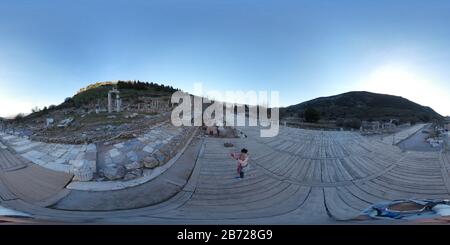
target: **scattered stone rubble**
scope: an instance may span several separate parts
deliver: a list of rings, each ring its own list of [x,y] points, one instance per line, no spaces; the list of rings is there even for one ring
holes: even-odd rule
[[[67,118],[61,121],[60,122],[57,126],[57,127],[61,128],[65,128],[69,126],[74,120],[74,118],[70,117],[68,118]]]
[[[121,179],[125,176],[126,172],[126,171],[125,167],[121,165],[109,164],[104,168],[103,167],[102,172],[105,177],[109,180],[116,180]]]
[[[69,161],[70,167],[70,173],[74,174],[74,180],[77,181],[88,181],[92,180],[97,169],[96,165],[96,161],[90,160],[83,159],[79,160],[71,160]]]
[[[108,141],[117,138],[129,139],[145,133],[145,129],[152,126],[167,120],[171,117],[169,113],[168,114],[152,116],[149,115],[131,114],[131,117],[126,115],[121,117],[128,117],[128,121],[118,124],[108,123],[108,120],[120,120],[118,119],[107,119],[111,116],[118,118],[118,115],[104,115],[104,122],[89,123],[88,124],[74,120],[65,128],[59,128],[55,129],[51,127],[35,131],[34,133],[30,133],[30,140],[49,143],[68,144],[82,144]]]
[[[444,140],[440,138],[428,138],[426,141],[432,146],[430,147],[436,148],[442,146],[444,142]]]
[[[241,137],[241,135],[242,133],[235,129],[235,128],[227,126],[207,126],[203,127],[204,133],[204,135],[206,135],[210,137],[229,138],[236,138]]]

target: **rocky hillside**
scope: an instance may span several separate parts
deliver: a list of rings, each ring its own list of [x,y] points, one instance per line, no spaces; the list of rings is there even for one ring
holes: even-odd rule
[[[159,98],[167,102],[171,94],[177,90],[171,86],[167,86],[155,83],[151,83],[138,81],[118,81],[116,82],[100,82],[93,84],[81,89],[72,97],[66,98],[65,101],[58,105],[53,105],[39,109],[20,119],[25,121],[41,117],[53,112],[63,110],[70,110],[83,109],[87,111],[94,109],[98,105],[104,110],[107,106],[107,100],[108,92],[114,87],[120,90],[120,98],[122,99],[122,103],[126,106],[130,104],[140,103],[143,98]]]
[[[284,118],[288,117],[299,118],[304,118],[305,112],[308,108],[312,108],[319,112],[321,120],[327,120],[350,119],[354,118],[362,120],[384,120],[397,119],[403,122],[429,122],[435,120],[443,120],[442,116],[429,107],[420,105],[402,97],[389,95],[357,91],[359,92],[350,92],[328,97],[321,97],[295,105],[280,109],[281,117]]]
[[[115,137],[130,137],[149,126],[168,119],[171,108],[170,97],[177,90],[170,86],[136,81],[120,81],[116,82],[103,82],[90,85],[80,90],[72,97],[66,99],[63,103],[39,109],[34,109],[34,112],[28,115],[19,115],[14,120],[10,120],[6,126],[17,129],[23,134],[31,137],[36,140],[47,142],[70,143],[77,143],[92,142]],[[108,113],[108,92],[114,88],[120,91],[121,112]],[[112,95],[114,110],[116,97]]]

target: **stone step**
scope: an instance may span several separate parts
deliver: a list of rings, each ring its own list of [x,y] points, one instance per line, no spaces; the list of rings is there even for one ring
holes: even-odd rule
[[[17,196],[12,193],[5,185],[1,179],[0,177],[0,201],[8,201],[12,200],[17,199]]]
[[[336,188],[330,187],[326,188],[324,188],[325,202],[327,209],[332,217],[338,220],[348,220],[353,218],[357,216],[360,212],[361,211],[354,208],[353,208],[343,201],[339,195],[338,194]]]
[[[0,170],[3,171],[10,171],[20,169],[25,167],[28,165],[27,162],[13,155],[9,150],[1,149],[0,150]]]

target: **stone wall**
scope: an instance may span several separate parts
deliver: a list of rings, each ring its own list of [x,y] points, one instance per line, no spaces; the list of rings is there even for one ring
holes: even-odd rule
[[[99,180],[127,180],[140,177],[143,173],[143,169],[152,169],[164,165],[181,150],[189,139],[196,128],[194,127],[175,127],[169,123],[165,122],[153,128],[137,137],[118,143],[109,142],[103,145],[100,150],[99,154],[100,161]]]

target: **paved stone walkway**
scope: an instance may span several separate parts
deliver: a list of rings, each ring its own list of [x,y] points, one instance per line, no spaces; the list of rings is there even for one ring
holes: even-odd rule
[[[114,193],[113,198],[101,201],[110,208],[124,209],[117,202],[141,203],[137,208],[114,211],[75,211],[90,205],[91,201],[97,199],[89,193],[71,193],[51,208],[45,208],[31,204],[20,199],[3,200],[1,205],[31,214],[38,219],[90,223],[203,224],[310,224],[347,223],[361,211],[376,202],[405,198],[450,198],[450,154],[433,152],[403,152],[397,147],[372,137],[364,137],[354,132],[325,132],[282,127],[279,136],[272,138],[260,138],[258,128],[240,128],[248,137],[244,139],[230,139],[204,138],[201,146],[193,144],[185,151],[197,156],[192,172],[181,176],[186,182],[177,182],[178,190],[174,192],[160,182],[169,178],[170,172],[155,179],[139,189],[132,189]],[[235,162],[228,157],[229,151],[237,151],[242,147],[249,149],[251,166],[244,180],[236,179]],[[155,195],[159,195],[167,189],[171,197],[164,201],[147,206],[146,197],[152,195],[144,190],[148,188],[155,188]],[[172,166],[173,172],[189,162],[193,164],[194,160],[186,161],[187,157],[182,157]],[[234,148],[227,148],[222,145],[226,142],[234,143]],[[55,208],[62,208],[71,210],[59,210]],[[3,192],[9,191],[3,187]]]
[[[94,144],[82,145],[76,145],[58,144],[37,142],[29,140],[27,137],[9,134],[8,133],[0,132],[0,140],[4,142],[3,146],[8,145],[14,151],[22,157],[33,163],[48,169],[61,172],[70,173],[70,167],[69,162],[72,160],[80,160],[84,159],[90,161],[96,161],[96,147]]]
[[[428,133],[424,133],[433,131],[431,123],[421,130],[417,131],[416,133],[404,140],[399,143],[398,146],[402,149],[412,151],[417,151],[426,152],[433,151],[437,152],[441,151],[443,147],[434,147],[428,142],[425,140],[431,135]]]
[[[129,164],[142,162],[145,157],[150,156],[157,156],[157,160],[162,164],[165,163],[179,151],[184,146],[184,142],[189,139],[193,132],[194,128],[187,128],[175,127],[170,122],[166,121],[152,127],[145,133],[136,138],[135,138],[111,145],[103,145],[99,151],[98,156],[97,166],[100,171],[108,165],[120,166],[119,165],[125,166]],[[144,177],[147,176],[154,175],[158,169],[144,169],[143,173]],[[160,153],[166,150],[166,155]]]
[[[64,188],[71,179],[73,175],[50,170],[34,164],[28,163],[23,159],[13,154],[6,149],[0,149],[0,200],[6,201],[20,199],[32,203],[36,205],[45,207],[63,197],[68,191]],[[4,168],[4,166],[8,166],[8,168]]]
[[[193,170],[202,142],[200,139],[196,138],[191,143],[192,147],[183,152],[183,153],[171,167],[156,178],[150,181],[124,189],[109,191],[91,191],[73,190],[64,198],[52,206],[52,208],[67,210],[78,210],[95,211],[108,210],[131,209],[154,205],[165,201],[172,197],[179,192],[186,183]]]
[[[431,125],[429,124],[416,124],[404,130],[402,130],[394,134],[387,136],[383,137],[383,142],[392,144],[396,145],[407,139],[418,132],[420,130],[421,130],[427,126]]]
[[[156,160],[162,165],[170,160],[185,144],[192,134],[194,128],[177,128],[166,121],[158,124],[147,129],[145,133],[136,138],[110,145],[108,144],[102,145],[101,149],[97,149],[96,144],[75,145],[47,143],[33,141],[29,140],[26,136],[0,132],[0,150],[9,149],[25,160],[51,170],[66,173],[72,173],[71,165],[78,160],[84,161],[88,161],[98,173],[101,173],[106,166],[125,166],[128,164],[138,164],[147,156],[154,154],[160,157]],[[121,189],[141,184],[152,179],[166,170],[170,166],[164,166],[153,169],[145,169],[141,166],[129,171],[137,170],[138,175],[128,175],[122,176],[119,180],[109,181],[105,178],[99,177],[97,173],[92,181],[84,182],[75,181],[69,185],[70,189],[97,191],[104,191]],[[3,169],[8,168],[18,168],[23,167],[16,164],[7,157],[10,155],[4,154],[5,159],[4,164],[0,165]],[[13,165],[6,167],[6,163]]]

